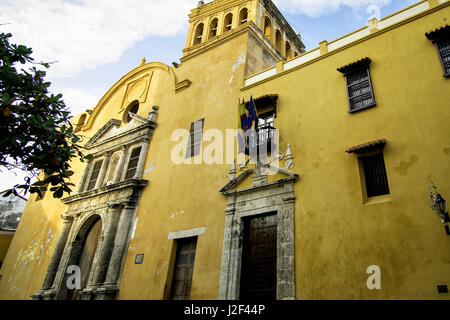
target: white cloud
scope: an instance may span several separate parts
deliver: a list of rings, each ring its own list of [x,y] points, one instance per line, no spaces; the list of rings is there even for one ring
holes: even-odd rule
[[[0,32],[7,31],[13,33],[13,42],[23,44],[33,48],[35,60],[52,61],[59,61],[48,70],[48,75],[54,78],[74,76],[86,70],[90,70],[104,64],[118,61],[122,53],[136,43],[148,36],[169,36],[186,31],[188,14],[195,5],[191,0],[178,0],[174,1],[160,0],[57,0],[2,0],[0,4],[0,23],[12,23],[0,27]]]
[[[95,94],[79,88],[62,88],[55,91],[63,95],[63,99],[67,107],[69,107],[72,114],[74,116],[87,110],[88,109],[93,109],[101,98],[102,97],[102,93]]]
[[[317,17],[326,15],[338,11],[342,6],[346,6],[355,9],[359,9],[367,7],[373,5],[377,6],[378,8],[389,4],[392,0],[273,0],[276,5],[282,10],[295,14],[304,14],[311,17]]]
[[[381,10],[379,6],[375,5],[372,5],[368,6],[366,11],[369,15],[370,13],[369,19],[375,18],[380,19],[381,17]]]

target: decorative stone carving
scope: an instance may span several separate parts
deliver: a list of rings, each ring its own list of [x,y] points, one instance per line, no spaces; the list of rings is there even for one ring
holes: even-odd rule
[[[239,170],[240,171],[241,171],[248,168],[249,159],[247,159],[247,160],[240,164],[238,168]]]
[[[240,286],[240,271],[242,260],[242,249],[244,224],[243,219],[250,216],[256,216],[271,212],[276,212],[277,218],[277,299],[284,300],[295,299],[294,228],[294,205],[295,201],[294,190],[294,183],[298,180],[299,175],[265,163],[265,168],[284,174],[288,177],[268,183],[266,175],[255,174],[252,187],[237,189],[239,183],[252,173],[253,169],[248,169],[227,183],[220,191],[227,199],[227,206],[225,212],[225,227],[219,288],[219,299],[226,300],[239,300]]]
[[[287,149],[286,153],[286,157],[285,168],[288,170],[293,169],[294,165],[293,160],[292,150],[291,152],[290,144],[289,143]]]
[[[89,140],[85,146],[96,159],[104,158],[95,188],[85,192],[84,183],[89,177],[92,165],[87,165],[77,194],[62,199],[63,203],[67,205],[67,210],[62,216],[64,223],[61,234],[53,254],[42,289],[33,295],[32,299],[67,299],[71,293],[65,285],[67,267],[77,263],[82,251],[87,231],[95,219],[101,218],[103,227],[87,286],[81,293],[81,299],[113,299],[118,291],[118,284],[129,240],[131,225],[143,188],[147,185],[148,181],[142,179],[143,169],[147,155],[148,147],[156,125],[155,121],[131,114],[132,121],[122,127],[119,120],[112,119],[104,126]],[[135,176],[131,179],[122,180],[126,162],[132,149],[141,146],[141,152]],[[114,179],[105,184],[105,176],[110,163],[109,158],[116,152],[120,152],[120,159],[113,173]]]
[[[128,105],[132,102],[136,100],[140,103],[144,103],[146,102],[150,85],[153,76],[153,72],[144,76],[128,83],[122,102],[121,107],[118,113],[122,113]]]

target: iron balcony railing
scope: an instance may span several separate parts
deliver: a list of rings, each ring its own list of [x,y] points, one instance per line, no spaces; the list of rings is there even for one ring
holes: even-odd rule
[[[259,154],[264,153],[264,151],[270,153],[275,150],[276,146],[275,144],[274,137],[276,129],[269,125],[264,125],[266,126],[259,127],[251,134],[249,135],[248,139],[248,147],[246,147],[245,153],[250,156],[250,151],[255,154],[255,148]]]

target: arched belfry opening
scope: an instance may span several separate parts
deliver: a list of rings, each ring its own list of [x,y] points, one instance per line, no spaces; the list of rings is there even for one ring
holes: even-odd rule
[[[199,44],[202,42],[203,36],[204,25],[205,24],[201,23],[196,27],[195,35],[194,36],[194,41],[193,43],[194,45]]]
[[[233,15],[232,13],[228,13],[225,17],[224,22],[224,32],[231,30],[233,21]]]
[[[272,25],[272,24],[269,18],[267,17],[265,17],[264,26],[264,34],[269,40],[271,39]]]
[[[281,33],[280,30],[276,30],[275,39],[275,43],[277,48],[280,52],[281,54],[283,51],[283,38]]]
[[[243,8],[240,12],[239,19],[239,24],[243,24],[247,22],[248,20],[248,10],[247,8]]]
[[[291,46],[289,42],[287,40],[286,42],[285,49],[285,53],[286,59],[290,59],[293,58],[293,55]]]
[[[215,18],[211,21],[210,26],[208,39],[212,38],[216,36],[218,31],[218,18]]]

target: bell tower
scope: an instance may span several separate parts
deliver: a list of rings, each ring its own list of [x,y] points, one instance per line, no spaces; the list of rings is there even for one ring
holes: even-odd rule
[[[189,29],[181,61],[188,59],[193,55],[197,55],[203,51],[216,46],[240,34],[247,32],[249,36],[247,52],[249,57],[254,60],[270,57],[270,62],[265,61],[261,66],[248,71],[258,72],[260,68],[270,67],[280,60],[288,60],[304,52],[305,48],[301,40],[300,35],[295,32],[271,0],[214,0],[209,2],[199,1],[197,7],[191,10],[189,17]]]

